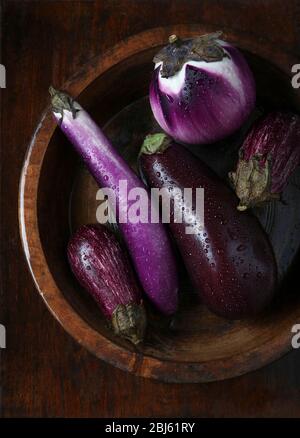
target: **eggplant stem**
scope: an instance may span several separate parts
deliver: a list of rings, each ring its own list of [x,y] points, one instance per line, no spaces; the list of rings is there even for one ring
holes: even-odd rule
[[[119,304],[115,310],[112,316],[112,320],[111,321],[114,332],[118,335],[128,340],[135,345],[137,345],[143,341],[146,325],[146,316],[143,304],[129,304],[125,305]]]
[[[52,111],[61,114],[62,117],[60,121],[61,123],[63,118],[64,112],[65,110],[70,111],[74,120],[76,117],[77,112],[79,112],[79,108],[75,108],[76,102],[69,95],[61,91],[57,90],[51,85],[49,88],[49,92],[51,97]]]
[[[204,35],[198,37],[182,40],[175,34],[170,35],[168,39],[169,44],[159,51],[153,58],[154,63],[161,63],[162,65],[160,72],[161,78],[168,78],[173,76],[178,73],[186,62],[193,61],[216,62],[224,60],[222,59],[229,56],[223,47],[220,43],[219,39],[222,34],[221,30],[213,33]]]
[[[175,34],[173,34],[169,36],[168,40],[170,44],[172,44],[178,41],[179,39],[177,35]]]
[[[156,153],[161,154],[169,147],[171,142],[171,138],[164,133],[157,133],[155,134],[150,134],[146,136],[140,151],[140,155],[142,154],[151,155]]]

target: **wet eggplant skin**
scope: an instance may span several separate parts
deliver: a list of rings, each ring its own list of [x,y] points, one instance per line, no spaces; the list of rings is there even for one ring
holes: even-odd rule
[[[167,188],[171,201],[171,207],[174,202],[174,194],[178,187],[183,193],[183,188],[192,188],[194,193],[197,187],[204,189],[204,227],[195,234],[186,234],[186,223],[183,217],[183,223],[174,223],[171,209],[171,222],[169,226],[178,246],[189,274],[202,300],[214,313],[229,319],[239,319],[253,316],[260,312],[271,301],[277,285],[277,269],[273,250],[267,236],[261,226],[256,217],[249,212],[239,212],[236,207],[239,201],[234,192],[205,164],[182,146],[172,142],[162,153],[140,154],[140,168],[142,173],[150,186],[158,188]],[[195,201],[193,198],[193,207],[192,211],[197,227],[197,218],[195,214]]]
[[[110,189],[115,196],[116,204],[116,217],[118,221],[120,231],[123,237],[143,290],[160,312],[166,315],[171,315],[176,312],[178,301],[178,285],[176,259],[167,233],[164,226],[159,223],[142,222],[134,223],[128,220],[120,221],[120,212],[127,217],[130,204],[119,188],[121,181],[126,182],[128,191],[136,189],[145,189],[144,184],[117,151],[101,129],[86,111],[69,95],[50,87],[52,109],[54,117],[59,127],[69,140],[100,187]]]

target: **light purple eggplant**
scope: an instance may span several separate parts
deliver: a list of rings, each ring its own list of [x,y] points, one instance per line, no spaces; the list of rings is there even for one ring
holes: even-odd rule
[[[67,94],[50,87],[53,114],[60,128],[73,145],[75,149],[83,160],[87,168],[101,187],[106,187],[113,190],[116,198],[116,218],[127,215],[130,204],[118,188],[121,180],[126,181],[128,193],[131,189],[141,188],[146,189],[145,185],[118,153],[99,127],[85,110]],[[153,304],[164,314],[171,315],[176,311],[178,299],[178,281],[176,261],[168,234],[163,224],[159,223],[151,223],[149,218],[147,223],[133,223],[129,220],[125,223],[119,223],[119,227],[130,254],[143,289]],[[148,197],[149,213],[150,211],[150,196],[146,191]]]

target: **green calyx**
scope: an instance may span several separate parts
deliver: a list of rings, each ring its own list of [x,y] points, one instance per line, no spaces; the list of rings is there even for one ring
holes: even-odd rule
[[[262,167],[260,164],[261,156],[254,156],[248,161],[244,160],[240,158],[236,171],[228,173],[231,182],[240,201],[239,205],[236,207],[240,211],[244,211],[249,208],[262,204],[273,199],[278,199],[279,195],[271,192],[271,163],[268,159]]]
[[[170,145],[171,141],[172,141],[170,137],[163,133],[158,133],[154,134],[151,134],[147,135],[144,141],[140,151],[140,154],[152,155],[153,154],[162,154]]]
[[[144,337],[146,326],[146,315],[143,304],[129,304],[125,305],[119,304],[113,313],[111,322],[115,334],[124,338],[131,342],[132,344],[137,345],[142,342]]]
[[[178,36],[174,34],[169,37],[169,44],[158,52],[153,59],[153,63],[162,63],[162,67],[160,71],[161,77],[168,78],[173,76],[178,73],[186,62],[193,61],[215,62],[220,61],[225,57],[229,57],[218,40],[222,35],[221,31],[216,32],[189,39],[182,40]]]
[[[49,87],[49,91],[51,98],[52,110],[56,113],[60,113],[63,119],[63,114],[64,110],[70,111],[72,114],[73,119],[75,119],[76,115],[79,110],[76,106],[76,102],[67,94],[58,90],[56,90],[52,85]]]

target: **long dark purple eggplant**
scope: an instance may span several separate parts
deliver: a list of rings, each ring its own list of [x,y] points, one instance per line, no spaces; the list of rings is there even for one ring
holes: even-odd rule
[[[146,324],[146,317],[139,286],[133,270],[130,264],[126,251],[122,248],[115,235],[103,225],[88,225],[80,227],[70,240],[68,246],[68,257],[71,268],[78,281],[94,299],[106,317],[111,323],[114,331],[116,334],[129,340],[136,345],[143,340]]]
[[[239,319],[257,314],[269,303],[275,291],[277,279],[277,268],[272,248],[264,231],[255,217],[250,213],[242,213],[237,210],[238,199],[234,193],[213,171],[186,149],[162,134],[155,134],[146,138],[141,150],[139,163],[141,171],[151,187],[166,188],[174,206],[178,200],[177,189],[192,188],[195,194],[196,188],[204,188],[204,227],[196,213],[195,202],[190,210],[189,221],[183,216],[183,223],[174,223],[174,209],[171,209],[171,220],[170,227],[191,278],[203,301],[214,313],[230,319]],[[192,224],[200,229],[196,234],[186,234],[186,228]],[[185,210],[184,199],[179,198]]]

